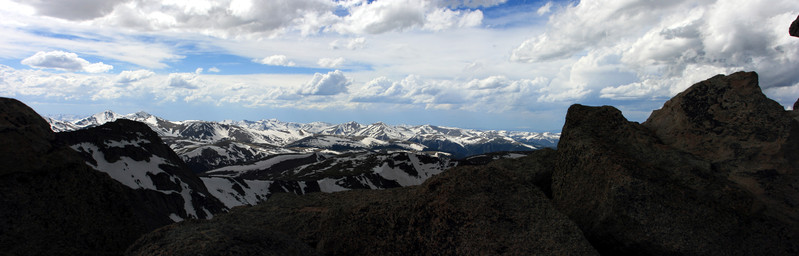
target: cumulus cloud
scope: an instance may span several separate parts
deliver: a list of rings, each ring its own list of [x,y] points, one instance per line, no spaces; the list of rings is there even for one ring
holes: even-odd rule
[[[199,89],[198,82],[199,84],[198,77],[195,73],[170,73],[165,83],[170,87],[178,88],[193,89]]]
[[[103,16],[109,14],[117,4],[127,2],[127,0],[30,0],[25,2],[34,7],[38,13],[49,16],[71,20],[87,20]]]
[[[332,68],[341,66],[345,61],[346,60],[342,57],[339,57],[335,58],[322,58],[318,60],[317,64],[322,67],[328,68]]]
[[[125,70],[127,71],[123,71],[116,77],[115,81],[120,84],[127,84],[139,81],[150,77],[154,75],[154,72],[147,70],[139,70],[131,71]]]
[[[357,102],[382,103],[404,103],[408,104],[413,103],[414,99],[411,99],[409,89],[411,90],[417,87],[418,81],[418,77],[411,75],[398,82],[394,82],[387,78],[382,76],[374,79],[366,83],[357,91],[353,93],[352,101]],[[420,98],[416,98],[415,100],[420,100]]]
[[[259,63],[268,65],[279,66],[293,66],[297,65],[292,61],[289,61],[286,55],[273,55],[269,56],[262,59],[255,59],[252,61]]]
[[[222,71],[218,68],[216,67],[212,67],[208,69],[208,72],[217,73],[221,72]]]
[[[506,2],[506,0],[444,0],[342,1],[320,0],[226,0],[166,1],[144,0],[37,0],[27,1],[15,0],[34,8],[38,14],[76,21],[87,21],[98,26],[122,27],[145,31],[161,31],[192,32],[226,38],[269,38],[288,32],[298,31],[303,35],[311,35],[330,31],[349,34],[374,34],[415,28],[431,30],[440,30],[480,25],[483,18],[482,13],[474,8],[495,6]]]
[[[490,4],[480,0],[479,3],[455,1],[450,1],[454,4],[437,1],[413,0],[397,0],[395,1],[376,1],[369,3],[362,3],[354,5],[349,9],[350,15],[343,17],[340,22],[332,25],[333,29],[341,33],[370,34],[377,34],[392,31],[400,31],[415,28],[435,31],[454,28],[471,27],[480,25],[483,18],[482,12],[478,10],[452,10],[446,6],[452,6],[477,5]]]
[[[32,67],[41,68],[48,68],[69,71],[82,71],[92,73],[99,73],[106,72],[114,68],[113,66],[105,64],[101,62],[93,63],[79,57],[74,53],[59,51],[42,52],[40,51],[32,56],[22,60],[21,64],[27,65]]]
[[[474,79],[467,81],[462,81],[427,79],[414,75],[410,75],[399,81],[393,81],[385,77],[378,77],[353,90],[351,101],[367,103],[385,103],[422,105],[427,108],[442,109],[455,109],[479,111],[497,112],[512,109],[523,111],[525,107],[536,104],[531,98],[539,96],[538,91],[549,81],[542,77],[531,79],[512,79],[502,76],[492,76],[481,79]]]
[[[351,83],[350,79],[344,76],[343,72],[339,70],[335,70],[327,73],[328,74],[315,73],[312,79],[303,85],[303,86],[298,92],[298,94],[305,95],[334,95],[347,92],[348,87]]]
[[[550,62],[561,63],[565,62],[572,66],[553,78],[552,85],[543,90],[541,101],[573,100],[592,95],[619,100],[669,97],[694,83],[720,73],[729,73],[741,70],[750,70],[759,72],[763,88],[797,85],[799,76],[794,67],[799,66],[799,42],[787,36],[786,27],[797,16],[789,10],[796,6],[792,0],[767,0],[638,1],[608,1],[584,0],[575,5],[566,6],[551,15],[545,32],[522,43],[512,52],[511,60],[530,63]]]
[[[448,6],[456,8],[461,7],[475,8],[482,7],[489,7],[498,5],[507,2],[507,0],[438,0],[439,3]]]
[[[451,28],[474,27],[480,25],[483,19],[483,15],[480,10],[470,11],[454,11],[444,8],[439,8],[427,14],[424,29],[435,31],[445,30]]]

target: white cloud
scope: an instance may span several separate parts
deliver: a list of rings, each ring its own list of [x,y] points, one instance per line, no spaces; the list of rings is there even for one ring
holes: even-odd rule
[[[345,41],[347,42],[342,42],[342,40],[335,40],[330,43],[330,48],[334,49],[338,49],[345,48],[351,50],[355,50],[365,48],[366,44],[366,38],[364,37],[357,37],[359,38],[354,38],[347,40]]]
[[[512,52],[511,60],[530,63],[567,61],[573,67],[554,77],[553,84],[543,91],[542,101],[575,100],[593,95],[611,99],[645,99],[670,97],[694,83],[718,74],[726,74],[741,70],[749,70],[759,72],[762,87],[791,86],[799,82],[799,76],[794,67],[799,66],[799,42],[787,36],[786,28],[796,15],[790,11],[795,1],[737,0],[667,1],[607,1],[585,0],[578,4],[561,9],[550,17],[546,32],[525,41]]]
[[[536,13],[541,16],[545,15],[551,12],[551,8],[552,9],[553,4],[550,0],[550,2],[548,2],[537,10]]]
[[[401,30],[424,24],[425,18],[425,10],[428,4],[419,0],[397,0],[395,1],[377,1],[367,4],[361,4],[350,9],[350,15],[345,17],[343,22],[335,25],[336,31],[347,33],[368,33],[373,34],[382,33],[395,30]]]
[[[32,56],[22,60],[21,64],[27,65],[32,67],[41,68],[47,68],[70,71],[82,71],[92,73],[99,73],[106,72],[114,68],[113,66],[105,64],[101,62],[93,63],[79,57],[74,53],[59,51],[42,52],[40,51]]]
[[[192,89],[198,89],[199,80],[196,73],[170,73],[166,81],[166,84],[171,87],[179,88]]]
[[[409,90],[417,87],[418,77],[413,76],[409,76],[399,82],[394,82],[385,77],[379,77],[370,81],[353,93],[352,101],[356,102],[379,103],[398,103],[411,104],[415,100],[420,100],[420,96],[412,100]]]
[[[437,0],[442,4],[448,6],[457,8],[458,7],[478,8],[479,7],[489,7],[498,5],[507,2],[507,0]]]
[[[327,73],[328,74],[315,73],[312,79],[303,85],[303,87],[297,92],[302,95],[334,95],[348,92],[347,91],[347,87],[351,84],[351,80],[344,76],[343,72],[339,70],[335,70]]]
[[[208,69],[208,72],[217,73],[221,72],[222,71],[218,68],[216,67],[212,67]]]
[[[293,62],[288,60],[287,56],[283,55],[271,55],[273,56],[266,57],[262,59],[255,59],[252,61],[259,63],[268,65],[279,66],[293,66],[297,65]]]
[[[481,79],[474,79],[465,82],[449,80],[425,79],[415,75],[410,75],[399,81],[393,81],[385,77],[379,77],[351,90],[351,101],[367,103],[389,103],[409,105],[422,105],[428,108],[441,109],[454,109],[475,111],[498,112],[507,110],[524,111],[527,107],[538,104],[533,99],[538,96],[538,91],[548,82],[546,78],[540,77],[533,79],[524,79],[512,80],[502,76],[493,76]]]
[[[139,81],[150,77],[154,75],[154,72],[147,70],[139,70],[131,71],[125,70],[127,71],[122,71],[115,79],[117,83],[123,84],[127,84]]]
[[[483,15],[480,10],[470,11],[454,11],[444,8],[440,8],[428,13],[426,16],[426,21],[424,27],[425,30],[439,31],[454,28],[473,27],[478,26],[482,23]]]
[[[125,0],[29,0],[24,2],[34,7],[38,13],[49,16],[71,20],[87,20],[104,16],[111,12],[116,5],[127,1]]]
[[[345,61],[346,60],[342,57],[339,57],[335,58],[322,58],[317,61],[317,64],[322,67],[329,68],[333,68],[341,66]]]

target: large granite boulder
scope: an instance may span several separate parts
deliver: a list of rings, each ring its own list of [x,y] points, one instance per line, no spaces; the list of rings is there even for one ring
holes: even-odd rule
[[[653,131],[659,139],[669,146],[692,154],[712,164],[716,169],[717,174],[723,175],[757,197],[756,207],[762,207],[767,214],[782,218],[788,222],[799,223],[799,212],[796,207],[799,203],[799,130],[799,122],[793,118],[791,111],[786,111],[781,105],[765,96],[758,85],[758,75],[753,72],[739,72],[728,76],[720,75],[698,83],[666,102],[662,108],[653,112],[643,125]]]
[[[777,104],[765,98],[757,86],[757,77],[752,73],[737,73],[730,76],[717,76],[693,86],[667,103],[643,125],[628,121],[613,107],[588,107],[574,104],[569,110],[558,147],[558,158],[553,176],[553,201],[559,209],[577,223],[597,250],[604,254],[665,255],[791,255],[799,252],[799,226],[794,218],[796,213],[795,194],[796,174],[792,163],[798,159],[794,156],[796,121]]]

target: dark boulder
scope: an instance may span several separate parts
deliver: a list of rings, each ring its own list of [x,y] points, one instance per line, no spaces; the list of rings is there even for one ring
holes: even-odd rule
[[[793,223],[799,223],[799,209],[795,208],[799,203],[799,188],[794,184],[799,184],[799,122],[792,118],[792,113],[776,102],[766,97],[758,85],[758,75],[753,72],[740,72],[725,76],[720,75],[698,83],[666,102],[660,110],[656,110],[643,125],[654,131],[657,137],[670,146],[697,156],[710,163],[717,169],[717,174],[727,177],[758,198],[757,203],[766,213]]]
[[[553,176],[553,200],[556,206],[578,224],[592,244],[603,254],[663,255],[791,255],[799,252],[799,227],[793,216],[797,213],[794,207],[796,175],[790,164],[798,158],[793,158],[795,123],[777,103],[767,102],[757,86],[757,76],[752,73],[737,73],[728,77],[718,76],[693,86],[667,103],[643,125],[628,121],[613,107],[588,107],[574,104],[569,110],[558,147],[558,158]],[[738,176],[750,178],[743,183]],[[781,203],[772,199],[785,199]],[[758,120],[756,115],[768,121]]]

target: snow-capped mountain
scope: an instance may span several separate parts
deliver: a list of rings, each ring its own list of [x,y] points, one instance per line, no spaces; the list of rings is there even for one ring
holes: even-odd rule
[[[182,160],[147,126],[141,123],[123,119],[115,115],[102,115],[100,120],[118,119],[98,126],[76,131],[58,133],[57,138],[79,153],[90,167],[104,173],[125,186],[149,203],[160,206],[151,212],[151,218],[175,222],[190,218],[210,218],[214,215],[227,210],[215,197],[210,194],[200,179],[186,167]]]
[[[119,119],[128,119],[146,123],[197,173],[226,166],[255,161],[270,155],[292,153],[301,153],[325,150],[331,150],[340,153],[356,150],[405,150],[409,152],[444,152],[458,158],[498,151],[518,151],[533,150],[543,147],[556,147],[559,133],[544,133],[505,131],[485,131],[428,125],[413,126],[407,125],[390,125],[380,122],[368,125],[351,122],[339,124],[330,124],[321,122],[305,123],[284,122],[274,119],[255,121],[234,121],[228,120],[220,122],[190,120],[186,121],[169,121],[144,112],[121,115],[108,110],[88,117],[72,121],[48,119],[54,131],[66,131],[96,126]]]

